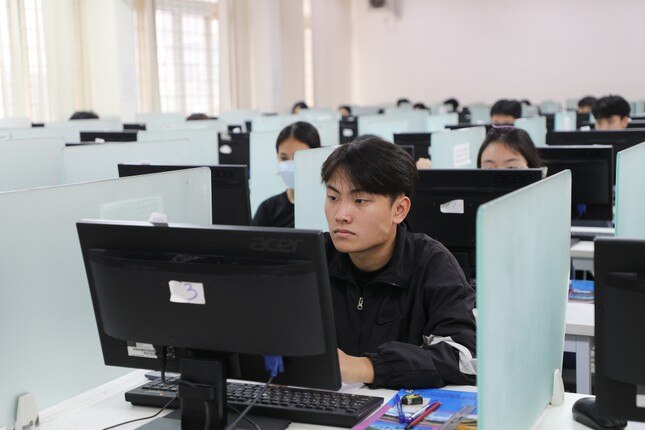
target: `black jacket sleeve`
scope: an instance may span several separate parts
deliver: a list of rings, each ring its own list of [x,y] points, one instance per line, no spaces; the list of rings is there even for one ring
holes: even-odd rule
[[[476,385],[475,337],[476,333],[475,320],[473,313],[475,294],[453,256],[440,244],[437,251],[432,253],[427,261],[420,290],[415,296],[417,300],[422,300],[426,312],[422,339],[418,339],[418,344],[393,341],[382,343],[374,353],[365,354],[373,363],[375,374],[373,387],[410,388],[426,388],[441,387],[448,384],[467,385]]]

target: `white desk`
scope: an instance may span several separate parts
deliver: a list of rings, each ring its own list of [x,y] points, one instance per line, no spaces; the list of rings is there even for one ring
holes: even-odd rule
[[[572,352],[576,354],[576,390],[578,393],[591,394],[591,357],[590,355],[594,337],[594,304],[590,303],[568,302],[566,312],[565,340],[564,351],[568,352]]]
[[[144,375],[145,371],[138,370],[45,410],[41,411],[41,430],[87,430],[100,429],[124,421],[144,417],[152,414],[159,409],[153,408],[132,406],[124,400],[123,393],[146,382]],[[565,405],[558,407],[548,405],[532,429],[537,430],[567,429],[580,430],[589,429],[573,421],[571,414],[571,406],[577,399],[587,396],[573,393],[565,393]],[[351,386],[346,390],[363,394],[381,396],[388,400],[396,393],[392,390],[372,390]],[[289,428],[294,429],[321,430],[330,428],[324,426],[296,423],[292,423]],[[122,426],[118,429],[133,430],[149,421],[143,421]],[[645,430],[645,424],[629,424],[628,428]],[[475,391],[476,387],[446,387],[452,389],[458,389],[466,391]]]
[[[574,271],[575,270],[587,271],[593,274],[594,270],[594,241],[580,241],[571,246],[571,259]]]

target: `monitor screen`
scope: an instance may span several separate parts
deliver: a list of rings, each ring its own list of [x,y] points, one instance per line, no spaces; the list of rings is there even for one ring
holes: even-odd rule
[[[613,150],[611,146],[560,146],[537,148],[538,152],[548,169],[546,173],[550,176],[568,168],[572,173],[572,225],[590,225],[597,221],[609,225],[613,219],[613,172],[612,168]]]
[[[413,146],[414,150],[414,157],[415,161],[421,157],[430,158],[429,150],[431,143],[431,133],[395,133],[393,137],[395,145],[404,146]]]
[[[411,209],[406,219],[413,231],[422,232],[439,241],[453,253],[468,277],[472,280],[475,274],[475,234],[477,209],[482,204],[515,190],[540,180],[542,176],[542,169],[511,170],[493,169],[430,169],[419,171],[419,182],[413,195]]]
[[[249,166],[250,162],[250,133],[246,132],[232,133],[219,133],[218,136],[219,163],[231,165],[244,165]]]
[[[119,177],[157,173],[199,167],[209,167],[211,171],[212,217],[212,224],[233,225],[251,225],[251,216],[248,181],[248,175],[246,166],[221,165],[211,166],[185,165],[152,165],[130,164],[118,164]]]
[[[645,240],[636,240],[612,238],[599,238],[595,240],[594,260],[595,290],[595,331],[596,361],[595,390],[598,415],[645,422],[645,342],[642,342],[642,331],[645,324]]]
[[[125,130],[127,131],[113,132],[87,131],[80,131],[80,140],[83,142],[97,142],[97,138],[99,142],[133,142],[137,141],[137,136],[138,130]]]

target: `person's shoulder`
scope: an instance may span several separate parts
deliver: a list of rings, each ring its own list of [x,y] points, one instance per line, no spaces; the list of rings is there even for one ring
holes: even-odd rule
[[[458,276],[466,282],[462,270],[453,254],[439,241],[423,233],[416,233],[408,232],[408,240],[413,244],[414,254],[414,258],[418,269],[421,266],[432,269],[433,273],[438,271]]]
[[[267,208],[270,207],[275,207],[275,206],[283,204],[285,200],[288,201],[288,199],[286,191],[279,194],[270,197],[266,199],[261,203],[259,207]]]

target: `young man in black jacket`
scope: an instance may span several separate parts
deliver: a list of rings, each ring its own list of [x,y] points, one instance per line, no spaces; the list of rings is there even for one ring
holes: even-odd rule
[[[474,293],[453,255],[441,244],[425,235],[408,231],[404,222],[411,205],[410,197],[419,177],[413,159],[401,148],[375,136],[363,136],[333,152],[323,165],[321,175],[327,189],[325,212],[330,232],[326,246],[339,350],[339,359],[342,378],[345,383],[362,382],[378,387],[403,388],[424,388],[439,387],[449,384],[476,384]]]

